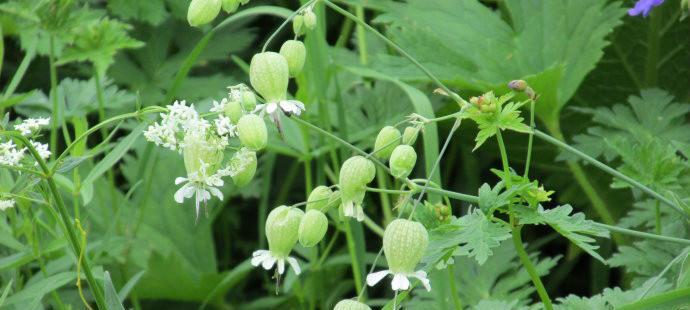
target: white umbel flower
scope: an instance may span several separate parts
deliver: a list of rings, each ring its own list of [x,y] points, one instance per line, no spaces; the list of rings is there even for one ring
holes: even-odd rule
[[[0,164],[10,166],[17,166],[23,158],[25,154],[26,148],[18,149],[16,145],[12,141],[8,141],[4,143],[0,143]]]
[[[214,122],[217,134],[220,136],[225,136],[234,137],[236,134],[236,126],[231,122],[230,118],[222,115],[219,115],[217,119]]]
[[[29,118],[25,120],[21,123],[14,126],[14,130],[20,131],[23,136],[31,136],[35,132],[39,130],[41,126],[45,126],[49,125],[50,119],[49,117],[45,118]]]
[[[192,132],[202,137],[212,125],[207,120],[200,118],[198,112],[195,110],[193,105],[187,106],[185,101],[176,101],[171,105],[167,105],[168,113],[160,113],[161,121],[150,125],[144,133],[144,135],[147,140],[156,144],[175,151],[179,151],[182,146],[183,139],[187,132]]]
[[[176,178],[175,183],[177,185],[185,183],[174,195],[174,198],[177,203],[183,203],[185,199],[195,197],[196,218],[198,221],[199,212],[201,203],[205,204],[214,196],[223,201],[223,194],[217,187],[223,186],[224,182],[221,177],[223,176],[217,173],[210,176],[206,174],[206,169],[210,165],[201,161],[201,165],[198,171],[189,174],[187,178],[181,177]]]
[[[0,211],[4,211],[15,206],[15,201],[12,199],[5,200],[1,199],[0,200]]]
[[[52,153],[48,150],[49,148],[48,144],[46,144],[30,140],[31,143],[38,153],[41,158],[44,159],[48,159]]]

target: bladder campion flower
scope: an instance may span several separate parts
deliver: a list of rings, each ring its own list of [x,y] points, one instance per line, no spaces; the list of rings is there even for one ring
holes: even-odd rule
[[[333,192],[329,187],[321,185],[313,189],[308,197],[307,201],[306,210],[316,209],[322,212],[326,212],[328,208],[330,200],[333,194]]]
[[[267,113],[276,125],[279,130],[281,130],[279,109],[288,116],[295,115],[300,115],[305,109],[304,104],[299,101],[286,99],[289,76],[289,68],[288,61],[281,54],[273,52],[265,52],[254,55],[250,63],[250,83],[258,93],[262,96],[266,103],[258,107]]]
[[[374,148],[374,155],[382,159],[387,160],[391,155],[394,149],[400,144],[402,135],[399,130],[394,127],[390,126],[386,126],[381,129],[376,138]]]
[[[394,149],[390,158],[389,166],[391,170],[392,175],[397,178],[406,178],[410,174],[414,167],[417,159],[417,155],[413,147],[409,145],[403,144],[398,146]]]
[[[306,57],[306,49],[304,45],[301,41],[293,40],[289,40],[284,42],[280,49],[280,53],[287,60],[289,71],[290,76],[293,77],[297,76],[301,71],[304,65]]]
[[[307,247],[313,247],[324,238],[328,228],[328,219],[324,213],[316,209],[312,209],[307,211],[299,226],[299,241],[302,246]]]
[[[344,216],[356,218],[359,221],[363,221],[364,215],[362,204],[366,191],[366,184],[370,183],[375,178],[376,170],[373,162],[361,156],[353,156],[344,162],[340,172],[339,183],[342,209]]]
[[[238,135],[240,140],[243,145],[255,151],[263,149],[267,144],[268,139],[266,126],[263,119],[256,115],[252,114],[248,114],[241,117],[238,123],[237,128]]]
[[[410,285],[409,277],[418,278],[427,290],[431,291],[430,282],[425,271],[421,270],[416,271],[414,270],[421,260],[428,244],[428,234],[422,223],[404,219],[396,219],[387,226],[384,233],[383,242],[384,253],[390,269],[372,273],[368,275],[366,281],[369,286],[374,286],[379,282],[387,275],[391,274],[393,277],[391,284],[393,290],[405,290],[409,289]]]
[[[344,299],[346,300],[342,300],[335,305],[334,310],[371,310],[371,308],[365,304],[353,299]]]
[[[283,206],[279,206],[270,212],[266,221],[265,226],[266,237],[268,241],[269,250],[258,250],[252,253],[251,264],[256,267],[260,265],[265,269],[270,271],[277,262],[277,272],[282,275],[285,270],[285,261],[289,264],[297,276],[302,272],[296,259],[289,256],[292,249],[298,240],[298,233],[300,224],[304,216],[304,212],[297,208]]]
[[[404,129],[402,137],[402,143],[404,144],[411,145],[415,144],[420,128],[416,126],[409,126]]]

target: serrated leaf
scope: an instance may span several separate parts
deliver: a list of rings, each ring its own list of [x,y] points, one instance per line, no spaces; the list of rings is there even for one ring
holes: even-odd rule
[[[563,236],[585,251],[593,257],[606,264],[606,260],[601,257],[595,250],[599,248],[592,237],[600,237],[609,238],[609,231],[593,225],[592,221],[586,219],[584,213],[576,213],[572,214],[573,208],[569,205],[564,205],[549,209],[545,209],[540,205],[537,209],[527,208],[517,208],[519,216],[520,222],[524,224],[547,224]]]
[[[157,25],[164,21],[169,15],[165,8],[165,0],[149,0],[145,1],[133,0],[110,0],[107,5],[109,10],[114,14],[125,19],[130,19],[142,21],[153,25]]]
[[[511,229],[503,225],[492,221],[485,216],[479,209],[475,209],[464,216],[455,220],[450,224],[457,226],[457,230],[451,234],[447,232],[446,238],[461,246],[455,251],[455,255],[474,257],[480,265],[486,262],[487,258],[493,254],[492,248],[498,247],[501,241],[511,238]]]

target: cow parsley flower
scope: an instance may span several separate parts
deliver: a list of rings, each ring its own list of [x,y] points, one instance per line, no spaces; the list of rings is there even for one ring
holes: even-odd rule
[[[234,137],[236,134],[236,126],[231,122],[230,118],[222,115],[219,115],[217,119],[214,122],[215,127],[216,129],[216,133],[220,136],[225,136]]]
[[[49,125],[50,118],[48,117],[46,118],[29,118],[25,120],[21,123],[14,126],[14,130],[20,131],[23,136],[31,136],[35,132],[39,130],[41,126],[45,126]]]
[[[30,140],[31,143],[38,153],[41,158],[43,159],[47,159],[50,157],[51,153],[48,149],[49,148],[48,144],[46,144]]]
[[[26,148],[18,149],[12,140],[5,142],[0,144],[0,164],[4,165],[13,166],[18,166],[25,154]]]
[[[4,200],[6,199],[0,199],[0,211],[4,211],[15,206],[15,201],[12,199]]]
[[[176,101],[171,105],[167,105],[168,113],[160,113],[161,121],[149,126],[144,133],[145,138],[151,142],[174,151],[180,151],[181,144],[186,133],[190,131],[202,135],[210,128],[210,123],[199,116],[193,105],[187,106],[185,101]]]
[[[641,14],[645,17],[647,17],[653,8],[662,4],[665,0],[638,0],[633,8],[628,10],[628,15],[633,16],[637,16]]]

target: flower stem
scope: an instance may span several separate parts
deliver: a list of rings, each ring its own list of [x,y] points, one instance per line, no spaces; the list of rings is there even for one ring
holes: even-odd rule
[[[454,264],[449,264],[447,270],[448,271],[450,288],[452,299],[455,309],[456,310],[462,310],[463,308],[462,302],[457,290],[455,278],[455,271]]]
[[[358,296],[362,296],[363,290],[362,283],[362,274],[356,249],[355,244],[354,237],[352,231],[349,218],[344,221],[344,227],[347,241],[348,251],[350,255],[350,259],[352,264],[352,270],[354,278],[355,286],[356,291]]]
[[[51,154],[57,154],[57,141],[58,117],[58,99],[57,76],[57,72],[55,62],[54,40],[52,36],[50,36],[49,41],[49,62],[50,74],[51,94],[50,98],[52,103],[52,117],[50,139],[50,144]]]
[[[512,237],[515,248],[521,261],[523,265],[527,271],[531,279],[537,290],[537,292],[542,301],[546,310],[552,310],[553,306],[550,299],[548,294],[543,284],[535,267],[531,261],[525,249],[521,239],[521,225],[517,225],[512,227]]]
[[[501,157],[502,164],[505,176],[506,186],[509,188],[511,185],[511,179],[512,177],[509,166],[507,153],[500,129],[496,132],[496,136],[498,143],[499,149]]]
[[[528,179],[529,172],[531,161],[533,145],[533,141],[535,124],[535,101],[530,99],[530,127],[533,131],[529,133],[528,144],[526,159],[524,174],[523,176]]]

